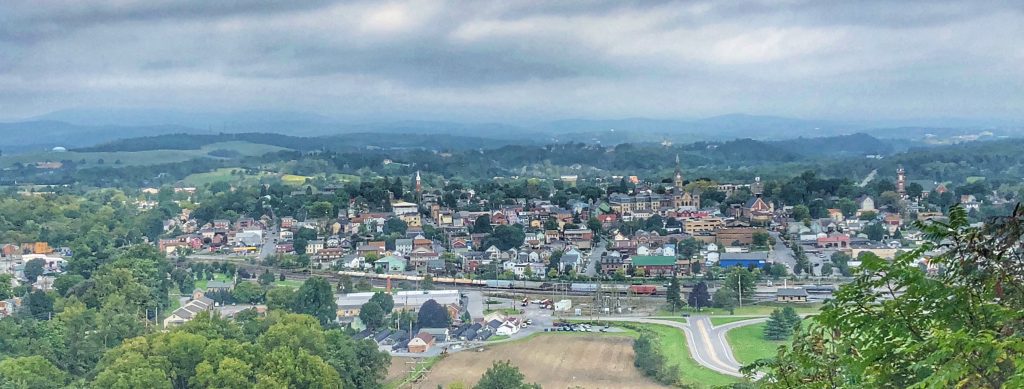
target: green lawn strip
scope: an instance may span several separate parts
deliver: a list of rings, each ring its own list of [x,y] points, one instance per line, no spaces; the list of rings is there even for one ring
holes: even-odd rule
[[[227,282],[231,280],[231,279],[228,275],[220,273],[214,273],[214,279],[212,279],[216,281]],[[195,287],[200,290],[205,292],[208,284],[208,280],[203,279],[201,280],[196,280]]]
[[[729,344],[737,361],[745,365],[753,362],[759,359],[770,358],[776,356],[779,345],[787,345],[791,344],[791,339],[780,341],[773,341],[764,339],[763,334],[766,323],[757,323],[757,324],[739,327],[728,331],[726,335]]]
[[[820,312],[821,304],[816,303],[810,304],[788,304],[766,303],[765,304],[747,305],[735,309],[731,314],[728,310],[719,308],[703,308],[699,313],[696,309],[685,308],[681,311],[677,311],[673,312],[666,309],[659,309],[653,316],[672,316],[679,317],[684,313],[709,315],[710,316],[767,316],[775,309],[788,306],[792,307],[800,314],[812,314]]]
[[[273,285],[276,287],[279,286],[289,287],[295,289],[296,289],[302,286],[303,282],[295,280],[286,280],[284,281],[274,281]]]
[[[679,364],[681,374],[680,381],[684,384],[700,388],[717,386],[743,382],[741,379],[717,373],[698,364],[690,355],[684,332],[677,328],[663,325],[634,323],[612,322],[612,326],[649,330],[658,335],[661,350],[669,364]]]
[[[485,309],[484,314],[489,314],[495,312],[499,312],[506,315],[517,315],[521,314],[519,309],[509,308],[500,308],[498,309]]]
[[[731,316],[727,317],[711,317],[710,320],[713,325],[717,327],[718,326],[734,322],[742,321],[747,320],[756,319],[759,317],[738,317]]]

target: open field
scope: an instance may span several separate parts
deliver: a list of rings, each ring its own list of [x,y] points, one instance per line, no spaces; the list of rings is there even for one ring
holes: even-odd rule
[[[230,282],[231,278],[227,275],[222,273],[214,273],[214,278],[213,280],[217,281],[226,282]],[[208,280],[203,279],[195,281],[195,286],[197,289],[205,291],[207,286]]]
[[[106,166],[135,166],[182,162],[197,158],[217,158],[208,154],[216,150],[226,150],[234,152],[241,156],[256,156],[288,149],[275,146],[239,141],[229,141],[210,144],[194,150],[154,150],[134,152],[79,152],[71,151],[61,152],[45,151],[0,157],[0,167],[5,167],[17,163],[28,163],[69,160],[77,163],[83,167]]]
[[[305,176],[288,174],[284,174],[281,178],[282,182],[287,185],[294,185],[296,186],[305,184],[306,180],[312,177]]]
[[[758,324],[740,327],[731,330],[726,333],[727,339],[737,361],[743,364],[748,364],[760,359],[774,357],[777,353],[778,346],[783,345],[790,345],[791,339],[780,341],[771,341],[763,338],[763,334],[765,323],[758,323]]]
[[[642,375],[633,365],[632,337],[607,335],[599,336],[563,336],[559,334],[543,334],[520,341],[485,347],[485,352],[465,351],[451,354],[435,364],[426,378],[412,387],[432,389],[458,382],[471,387],[494,361],[509,360],[523,372],[528,382],[536,382],[546,388],[567,388],[572,387],[595,388],[660,388],[665,387]]]
[[[210,172],[191,174],[183,179],[182,183],[187,186],[199,187],[217,182],[228,182],[234,184],[254,184],[258,182],[260,178],[272,174],[265,172],[261,172],[257,174],[238,174],[235,172],[240,172],[245,170],[237,168],[221,168]]]

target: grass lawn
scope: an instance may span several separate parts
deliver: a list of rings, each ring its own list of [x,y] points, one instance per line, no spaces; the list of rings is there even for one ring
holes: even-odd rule
[[[255,184],[261,178],[266,176],[271,173],[261,172],[257,174],[232,174],[243,170],[236,167],[234,168],[222,168],[209,172],[191,174],[183,179],[182,183],[189,186],[200,187],[217,182],[229,182],[235,184]]]
[[[777,353],[778,346],[783,345],[789,345],[792,339],[780,341],[771,341],[763,338],[763,331],[765,327],[766,323],[759,323],[757,324],[736,328],[727,332],[727,339],[733,351],[735,357],[741,364],[748,364],[760,359],[774,357]]]
[[[498,312],[502,313],[506,315],[518,315],[520,314],[520,310],[511,308],[501,308],[497,309],[485,309],[484,314],[489,314],[494,312]]]
[[[714,326],[718,326],[734,322],[746,320],[754,319],[754,317],[711,317],[710,320]]]
[[[280,286],[290,287],[294,289],[300,288],[303,283],[302,281],[292,280],[286,280],[284,281],[274,281],[273,286],[277,287]]]
[[[699,365],[690,355],[684,333],[680,330],[672,327],[657,325],[644,324],[639,326],[649,329],[658,335],[660,341],[661,349],[669,363],[679,363],[681,374],[680,379],[682,383],[699,387],[710,387],[743,382],[737,378],[720,374]]]
[[[510,338],[510,336],[506,335],[495,335],[488,338],[487,341],[496,341],[505,340]]]
[[[214,280],[217,281],[228,282],[232,279],[228,275],[220,273],[214,273]],[[197,280],[195,283],[195,287],[200,290],[206,291],[208,280]]]
[[[735,309],[733,314],[739,316],[769,316],[774,309],[790,306],[794,308],[798,314],[814,314],[819,312],[822,304],[817,303],[811,304],[769,304],[747,305]],[[729,310],[718,308],[705,308],[699,313],[702,314],[712,316],[730,316]],[[652,316],[677,316],[682,315],[680,311],[673,312],[665,309],[660,309]],[[693,315],[698,311],[692,309],[684,308],[683,312],[689,312]]]
[[[281,178],[282,182],[287,185],[292,185],[296,186],[305,184],[305,180],[312,177],[305,176],[288,174],[284,174]]]

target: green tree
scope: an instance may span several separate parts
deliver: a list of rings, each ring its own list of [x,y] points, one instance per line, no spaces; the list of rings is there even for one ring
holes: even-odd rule
[[[284,286],[270,288],[266,294],[267,306],[269,310],[288,310],[292,309],[296,294],[294,289]]]
[[[264,299],[265,292],[262,287],[255,283],[246,281],[242,281],[237,284],[232,291],[232,295],[236,301],[253,304],[260,302]]]
[[[745,300],[753,298],[756,290],[756,283],[757,275],[746,268],[737,266],[730,269],[726,276],[725,285],[741,292],[741,297]]]
[[[787,339],[793,334],[793,327],[785,317],[783,317],[781,310],[775,309],[770,315],[768,320],[765,325],[763,335],[766,340],[771,340],[775,341]]]
[[[736,306],[738,299],[738,295],[733,288],[726,287],[719,287],[713,295],[713,303],[715,307],[726,309],[732,313]]]
[[[381,291],[378,291],[373,294],[368,302],[374,302],[378,304],[383,310],[384,314],[390,314],[393,310],[395,305],[392,295]]]
[[[258,283],[265,287],[270,286],[275,281],[275,277],[273,273],[271,273],[269,269],[265,269],[263,273],[258,277]]]
[[[677,252],[681,257],[686,258],[692,258],[696,256],[699,252],[702,245],[700,241],[694,238],[690,237],[682,240],[677,244]]]
[[[315,276],[306,280],[296,293],[292,303],[292,311],[298,313],[310,315],[318,319],[322,325],[335,320],[337,307],[332,288],[328,281],[322,277]]]
[[[392,218],[387,219],[383,227],[386,234],[392,234],[405,235],[408,228],[407,223],[400,219],[395,217],[390,217]]]
[[[771,236],[767,232],[763,231],[757,231],[752,234],[752,244],[755,246],[764,247],[768,247],[771,241]]]
[[[798,221],[808,220],[811,217],[809,208],[805,205],[801,205],[794,206],[791,213],[793,218]]]
[[[23,273],[28,282],[32,283],[36,282],[38,277],[44,274],[44,270],[46,262],[43,258],[37,258],[36,259],[32,259],[26,262],[24,266]]]
[[[447,309],[432,299],[425,302],[421,307],[417,316],[417,323],[422,328],[446,328],[451,325],[451,318]]]
[[[355,291],[351,276],[347,275],[341,275],[338,284],[337,289],[342,293],[347,294],[352,293]]]
[[[525,383],[525,376],[509,361],[495,361],[489,369],[484,373],[479,381],[474,387],[474,389],[540,389],[539,385]]]
[[[63,388],[67,378],[66,374],[60,370],[50,362],[41,356],[27,356],[0,360],[0,383],[5,383],[12,388],[42,389],[51,388]]]
[[[587,224],[587,228],[591,230],[595,234],[600,234],[602,230],[602,223],[596,217],[592,217],[588,219]]]
[[[28,312],[32,317],[41,320],[48,320],[54,311],[54,298],[46,292],[38,289],[35,289],[28,293],[25,304]]]
[[[711,297],[708,289],[707,282],[701,281],[694,286],[688,297],[688,304],[689,306],[697,309],[698,311],[705,307],[709,307],[711,304]]]
[[[502,250],[507,250],[521,246],[525,239],[525,233],[520,225],[500,225],[495,228],[489,237],[484,241],[483,245],[485,248],[493,245]]]
[[[197,365],[195,375],[191,380],[192,386],[199,387],[234,389],[242,389],[252,387],[254,383],[253,368],[250,364],[242,360],[232,357],[225,357],[216,363],[206,360]]]
[[[671,278],[668,286],[666,292],[666,300],[670,308],[674,311],[682,307],[683,303],[681,297],[680,288],[679,283],[677,278],[674,273]]]
[[[425,290],[433,290],[434,288],[433,278],[430,274],[426,274],[420,283],[420,289]]]
[[[12,283],[13,277],[11,274],[0,274],[0,300],[8,299],[14,296]],[[64,292],[60,292],[62,295],[66,292],[66,288]],[[55,289],[57,283],[55,280]]]
[[[842,276],[847,277],[852,275],[849,265],[851,258],[848,254],[838,251],[831,255],[830,259],[832,263]]]
[[[854,281],[840,288],[804,331],[795,338],[792,347],[781,349],[775,358],[759,361],[743,370],[748,375],[765,375],[759,382],[770,388],[795,387],[794,383],[821,382],[820,387],[955,387],[986,388],[1017,387],[1023,384],[1020,368],[1024,355],[1020,340],[1021,330],[1016,324],[1024,305],[1021,283],[1014,281],[1024,277],[1024,269],[1015,265],[1024,261],[1021,239],[1024,228],[1024,209],[1017,207],[1010,216],[994,218],[979,227],[970,227],[966,210],[959,206],[952,206],[946,223],[917,224],[929,241],[888,261],[871,255],[865,256]],[[944,270],[930,274],[918,264],[920,257],[941,247],[944,254],[932,256],[928,264]]]
[[[786,324],[793,328],[797,330],[801,327],[802,319],[793,307],[788,306],[781,309],[781,317],[785,320]]]
[[[864,228],[864,232],[870,240],[877,241],[881,241],[884,237],[887,232],[885,228],[881,223],[876,222],[870,224]]]
[[[479,216],[473,223],[472,232],[475,233],[491,233],[493,230],[491,224],[490,216],[488,214],[484,214]]]
[[[362,305],[360,309],[359,316],[360,319],[367,328],[375,329],[382,328],[384,324],[385,311],[382,308],[377,302],[371,301]]]

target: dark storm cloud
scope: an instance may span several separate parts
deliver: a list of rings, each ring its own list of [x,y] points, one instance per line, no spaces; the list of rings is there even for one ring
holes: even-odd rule
[[[1024,52],[1018,38],[1024,35],[1024,6],[1019,2],[936,1],[932,2],[710,1],[451,2],[433,1],[386,2],[172,1],[19,1],[0,4],[0,91],[0,117],[17,117],[70,107],[117,106],[223,109],[273,108],[338,114],[391,112],[412,117],[425,112],[454,112],[453,116],[694,116],[736,112],[825,117],[1024,116]]]

